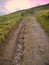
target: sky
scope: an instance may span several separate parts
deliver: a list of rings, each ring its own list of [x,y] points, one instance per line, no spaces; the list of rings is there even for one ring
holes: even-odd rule
[[[0,15],[12,13],[11,12],[19,11],[18,10],[26,9],[37,6],[49,3],[49,0],[0,0]]]

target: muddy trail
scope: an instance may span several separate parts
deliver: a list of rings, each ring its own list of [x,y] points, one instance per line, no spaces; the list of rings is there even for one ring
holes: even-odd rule
[[[11,35],[6,46],[5,45],[5,50],[3,54],[3,57],[0,57],[0,65],[49,65],[49,37],[45,31],[42,27],[36,20],[33,16],[32,16],[25,18],[19,25],[17,29],[15,29],[15,30]]]

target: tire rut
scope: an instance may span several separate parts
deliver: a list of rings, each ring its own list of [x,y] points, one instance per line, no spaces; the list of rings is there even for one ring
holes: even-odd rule
[[[13,61],[12,60],[11,65],[21,65],[21,64],[23,60],[24,54],[23,53],[25,48],[24,43],[24,36],[25,32],[26,22],[23,22],[22,26],[19,31],[16,41],[16,46],[14,50],[14,54]]]

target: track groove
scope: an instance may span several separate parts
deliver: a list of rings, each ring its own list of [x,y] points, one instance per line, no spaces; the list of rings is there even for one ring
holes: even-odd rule
[[[24,36],[25,32],[26,22],[23,22],[22,26],[18,34],[16,41],[16,47],[14,51],[15,51],[15,54],[12,62],[11,65],[21,65],[22,59],[23,61],[24,54],[23,54],[25,46],[24,48]]]

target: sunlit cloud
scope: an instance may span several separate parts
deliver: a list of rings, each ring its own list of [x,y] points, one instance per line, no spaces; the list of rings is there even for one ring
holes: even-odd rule
[[[30,4],[36,6],[45,4],[49,3],[49,0],[28,0],[32,3]]]
[[[0,13],[4,12],[2,13],[6,14],[16,11],[29,8],[41,5],[49,3],[49,0],[0,0]]]
[[[8,0],[8,2],[3,6],[9,11],[7,12],[12,12],[17,10],[26,9],[32,7],[31,3],[27,0],[20,0],[22,1],[18,0]]]

